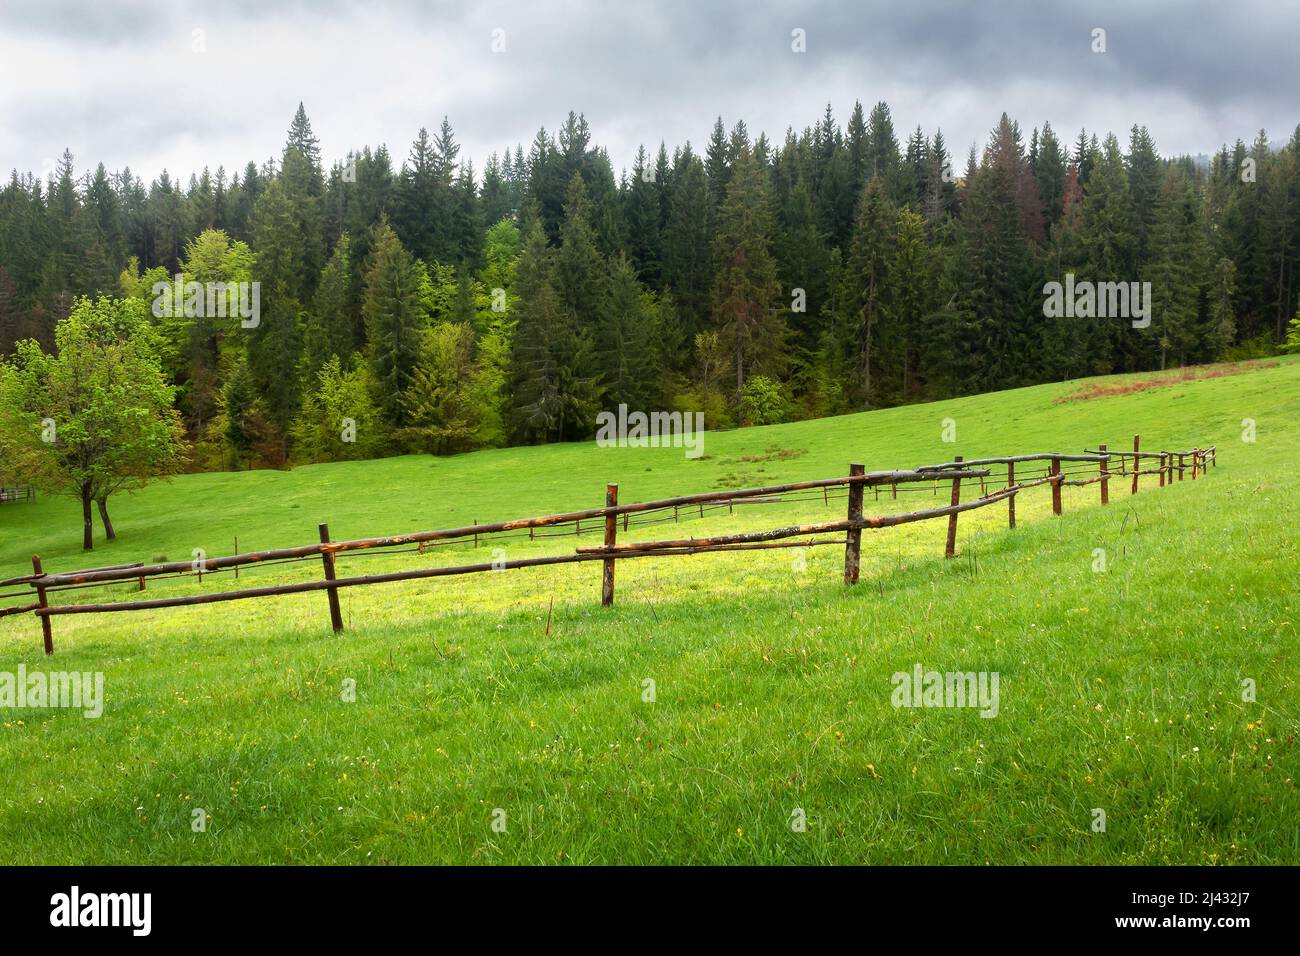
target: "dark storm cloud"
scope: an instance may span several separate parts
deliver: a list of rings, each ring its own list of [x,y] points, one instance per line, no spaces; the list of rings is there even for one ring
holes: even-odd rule
[[[233,168],[277,154],[296,103],[304,100],[328,161],[355,147],[386,142],[399,163],[420,125],[434,128],[445,113],[478,169],[489,151],[529,142],[541,124],[553,131],[570,108],[587,114],[596,143],[607,146],[616,166],[629,166],[638,144],[703,144],[716,115],[776,138],[814,123],[829,101],[842,124],[855,100],[889,102],[900,138],[913,127],[942,128],[954,152],[983,140],[1004,109],[1026,129],[1049,120],[1067,141],[1082,127],[1124,136],[1133,123],[1147,124],[1164,152],[1204,152],[1265,127],[1275,141],[1289,136],[1300,116],[1291,47],[1300,25],[1300,10],[1245,3],[980,4],[707,2],[635,4],[569,0],[537,3],[359,2],[102,3],[48,0],[0,6],[0,166],[41,171],[67,145],[82,168],[102,159],[111,169],[128,165],[148,179],[164,167],[183,177],[203,165]],[[806,31],[807,53],[791,52],[791,30]],[[1093,28],[1106,30],[1106,53],[1091,52]],[[492,30],[505,30],[506,53],[491,52]]]

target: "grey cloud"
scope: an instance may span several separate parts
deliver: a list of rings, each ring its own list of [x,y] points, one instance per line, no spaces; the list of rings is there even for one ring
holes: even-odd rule
[[[630,166],[637,144],[702,145],[717,114],[775,138],[815,122],[828,101],[844,123],[854,100],[890,102],[900,137],[913,127],[942,128],[956,153],[984,139],[1004,109],[1026,129],[1048,120],[1069,141],[1081,126],[1122,136],[1133,123],[1146,123],[1165,153],[1206,151],[1265,127],[1276,141],[1289,137],[1298,119],[1291,47],[1300,25],[1300,11],[1263,4],[1164,3],[1036,4],[989,2],[972,5],[822,2],[793,6],[768,0],[610,4],[584,0],[526,3],[236,1],[224,4],[141,2],[114,4],[50,0],[0,10],[0,168],[40,169],[42,159],[72,145],[80,165],[129,166],[148,179],[165,166],[182,179],[201,166],[236,168],[278,153],[296,102],[305,101],[327,159],[341,158],[349,149],[385,142],[399,163],[420,126],[435,127],[445,113],[478,170],[489,152],[531,140],[541,124],[553,131],[570,108],[585,114],[617,167]],[[190,30],[207,29],[206,57],[189,57]],[[508,53],[492,54],[488,44],[493,27],[506,29]],[[1093,27],[1106,28],[1108,52],[1098,56],[1089,49]],[[790,52],[790,30],[807,31],[807,54]]]

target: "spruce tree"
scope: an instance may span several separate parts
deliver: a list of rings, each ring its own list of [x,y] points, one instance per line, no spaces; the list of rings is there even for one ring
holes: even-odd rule
[[[419,358],[423,331],[427,324],[421,301],[422,270],[403,246],[393,229],[384,220],[376,230],[370,268],[366,276],[363,306],[363,316],[368,342],[368,355],[380,413],[385,423],[399,429],[407,424],[407,411],[403,397],[412,380]]]
[[[717,232],[713,241],[716,270],[712,301],[714,323],[732,357],[737,401],[748,375],[759,371],[776,376],[784,359],[786,324],[778,311],[781,294],[771,243],[773,225],[765,172],[745,146],[735,159],[735,167],[719,217]]]

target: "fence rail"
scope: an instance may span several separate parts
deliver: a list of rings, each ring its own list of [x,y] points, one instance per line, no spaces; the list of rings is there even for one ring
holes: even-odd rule
[[[1141,475],[1158,475],[1160,486],[1182,479],[1189,469],[1192,481],[1218,461],[1215,446],[1184,451],[1141,452],[1136,434],[1132,451],[1110,451],[1105,444],[1081,454],[1043,453],[954,461],[904,470],[866,472],[861,464],[851,464],[847,476],[752,488],[710,492],[619,505],[617,484],[606,485],[604,507],[485,524],[333,542],[326,523],[319,526],[319,542],[295,547],[240,553],[229,555],[184,562],[136,563],[52,573],[44,572],[39,555],[32,558],[33,573],[0,581],[0,588],[27,588],[0,594],[0,602],[19,599],[24,603],[0,609],[0,617],[31,612],[40,621],[46,654],[54,653],[51,618],[64,615],[121,612],[199,605],[325,590],[333,631],[345,630],[338,593],[346,588],[420,579],[595,561],[602,562],[601,599],[605,607],[614,604],[616,561],[635,558],[832,545],[845,547],[845,583],[858,581],[862,531],[942,518],[948,519],[944,557],[955,557],[958,515],[1006,502],[1009,527],[1015,528],[1015,500],[1022,491],[1048,484],[1051,489],[1053,514],[1062,514],[1061,488],[1100,484],[1100,504],[1108,504],[1111,480],[1130,477],[1132,495],[1137,493]],[[602,544],[576,547],[573,553],[339,577],[340,558],[403,554],[471,540],[475,548],[483,538],[494,541],[526,534],[531,539],[556,536],[569,525],[573,536],[601,533]],[[760,531],[618,543],[618,531],[690,517],[704,519],[706,512],[745,506],[820,500],[825,507],[833,500],[847,499],[844,519],[790,525]],[[89,603],[50,604],[51,594],[132,582],[143,592],[148,578],[164,580],[218,574],[243,568],[319,560],[324,573],[320,580],[145,599]],[[863,515],[866,491],[878,502],[883,491],[896,501],[900,493],[930,490],[935,498],[946,485],[948,504],[880,515]],[[962,501],[963,484],[978,482],[979,495]],[[1142,468],[1143,462],[1156,461],[1156,468]]]

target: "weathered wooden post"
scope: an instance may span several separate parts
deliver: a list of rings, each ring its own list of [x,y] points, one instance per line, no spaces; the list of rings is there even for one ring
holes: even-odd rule
[[[1192,461],[1191,478],[1193,481],[1197,479],[1198,475],[1198,468],[1200,457],[1200,450],[1195,448],[1192,452]]]
[[[949,515],[945,553],[945,558],[954,558],[955,552],[958,514],[955,512]],[[955,478],[952,483],[951,500],[951,505],[955,507],[959,504],[961,478]],[[954,456],[954,462],[959,466],[963,460],[963,456]]]
[[[1013,494],[1008,497],[1008,516],[1009,528],[1015,529],[1015,505],[1016,495]],[[1014,487],[1015,483],[1014,470],[1014,462],[1007,462],[1007,486],[1009,489]]]
[[[1180,481],[1184,480],[1185,457],[1183,453],[1178,453],[1178,463],[1177,467],[1178,473],[1178,480]],[[1171,481],[1172,479],[1172,470],[1171,472]]]
[[[1050,472],[1052,495],[1052,504],[1053,514],[1058,516],[1062,514],[1061,486],[1062,476],[1060,458],[1053,457],[1051,461]]]
[[[1102,459],[1099,464],[1100,484],[1100,500],[1102,505],[1108,505],[1109,495],[1109,458],[1106,444],[1101,444],[1098,449]]]
[[[340,633],[344,630],[337,588],[326,588],[332,626],[335,633]],[[321,550],[325,578],[329,581],[335,580],[335,556],[333,551],[327,547]],[[321,545],[330,545],[330,536],[327,524],[323,523],[318,526]]]
[[[1135,434],[1133,438],[1133,472],[1132,479],[1131,494],[1137,494],[1138,488],[1140,465],[1139,451],[1140,449],[1140,436]]]
[[[236,535],[234,538],[234,549],[233,554],[237,556],[239,552],[238,543],[238,539]],[[237,581],[239,577],[239,566],[235,564],[234,571],[234,577]]]
[[[861,527],[851,527],[847,530],[846,541],[844,580],[846,584],[856,584],[859,580]],[[847,517],[850,522],[861,521],[864,495],[864,483],[859,481],[849,482]],[[850,477],[860,477],[866,472],[863,464],[850,464]]]
[[[52,627],[49,615],[38,615],[41,620],[45,654],[50,657],[54,652],[52,634]],[[48,608],[48,602],[45,588],[36,583],[35,588],[37,596],[37,602],[40,609]],[[40,557],[33,554],[32,560],[33,572],[38,578],[44,574]]]
[[[602,606],[612,606],[614,599],[615,571],[616,560],[611,556],[603,560],[602,587]],[[617,524],[617,514],[607,513],[605,517],[604,536],[604,548],[612,552],[616,544]],[[618,502],[618,486],[615,482],[606,485],[606,508],[616,507]]]
[[[1158,487],[1165,487],[1165,475],[1166,453],[1161,452],[1158,461],[1158,472],[1159,478]]]

